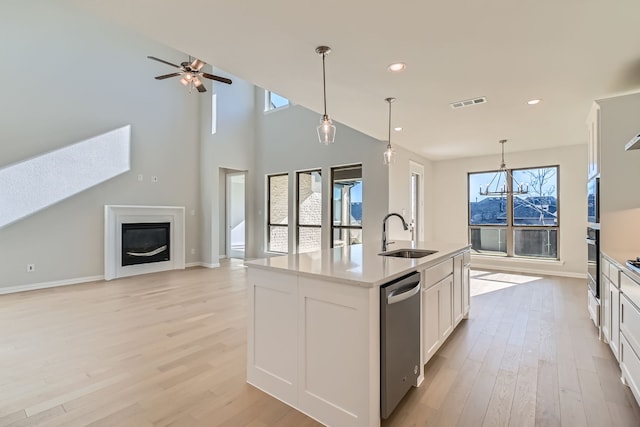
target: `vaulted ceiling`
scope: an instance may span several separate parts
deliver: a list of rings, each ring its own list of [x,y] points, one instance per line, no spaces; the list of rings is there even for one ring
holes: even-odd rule
[[[329,45],[333,52],[326,57],[328,112],[333,119],[381,140],[387,140],[387,97],[398,98],[393,107],[393,126],[403,126],[403,132],[393,132],[391,141],[434,160],[500,153],[498,139],[508,139],[507,152],[586,143],[585,119],[593,99],[640,91],[640,39],[637,21],[640,16],[640,0],[533,0],[437,1],[431,0],[361,1],[327,0],[320,2],[297,0],[244,1],[194,0],[187,2],[162,2],[151,0],[68,0],[214,65],[221,70],[278,93],[312,110],[322,112],[322,59],[314,52],[318,45]],[[485,96],[488,103],[452,110],[450,102]],[[389,73],[386,66],[399,61],[408,64],[404,73]],[[537,106],[527,105],[528,99],[543,99]],[[337,133],[336,144],[347,143]],[[177,62],[183,58],[166,58]]]

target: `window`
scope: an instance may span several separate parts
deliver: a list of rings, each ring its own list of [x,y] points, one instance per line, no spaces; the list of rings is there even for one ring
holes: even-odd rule
[[[320,170],[307,171],[297,172],[297,244],[299,253],[313,251],[321,249],[322,204],[322,179]]]
[[[265,93],[265,112],[289,106],[291,102],[287,99],[273,92],[266,90]]]
[[[537,168],[513,169],[508,173],[497,171],[468,174],[469,232],[473,251],[482,254],[551,259],[558,259],[558,245],[559,213],[558,204],[559,166],[549,166]],[[504,193],[489,196],[480,194],[480,190],[486,188],[488,183],[497,182],[496,189],[502,189]],[[518,185],[528,190],[526,194],[510,194],[505,190],[517,189]]]
[[[362,243],[362,189],[363,185],[361,165],[356,165],[337,168],[332,168],[332,191],[333,195],[332,204],[332,227],[331,231],[332,235],[332,247],[338,247],[355,244]]]
[[[280,174],[278,175],[269,175],[267,178],[268,182],[267,207],[267,251],[273,252],[288,253],[288,189],[289,179],[288,174]]]

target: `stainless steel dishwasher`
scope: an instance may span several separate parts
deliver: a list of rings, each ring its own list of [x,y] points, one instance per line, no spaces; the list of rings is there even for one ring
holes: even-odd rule
[[[381,373],[380,377],[381,387],[381,415],[384,420],[390,415],[412,385],[416,384],[420,370],[419,366],[420,362],[420,273],[415,272],[381,286],[380,293],[380,317]]]

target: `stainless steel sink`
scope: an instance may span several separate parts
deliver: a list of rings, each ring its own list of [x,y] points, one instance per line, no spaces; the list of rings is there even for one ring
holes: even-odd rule
[[[395,250],[381,253],[378,255],[385,256],[403,258],[419,258],[423,257],[437,253],[437,251],[421,249],[399,249]]]

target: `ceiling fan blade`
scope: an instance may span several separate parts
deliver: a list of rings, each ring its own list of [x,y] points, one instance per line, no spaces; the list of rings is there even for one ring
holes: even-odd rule
[[[196,58],[193,61],[190,65],[191,68],[196,71],[200,71],[200,70],[206,63]]]
[[[232,84],[232,80],[227,78],[222,77],[206,73],[202,73],[202,76],[206,78],[228,84]]]
[[[201,82],[199,78],[197,78],[197,77],[193,79],[194,85],[198,91],[198,92],[203,93],[201,92],[206,92],[206,89],[202,82]]]
[[[147,58],[163,63],[171,66],[177,68],[181,68],[181,67],[177,65],[164,60],[160,59],[156,57],[151,56],[147,56]]]
[[[172,73],[168,74],[159,76],[156,76],[155,79],[160,80],[166,79],[168,78],[175,77],[181,75],[181,73]]]

